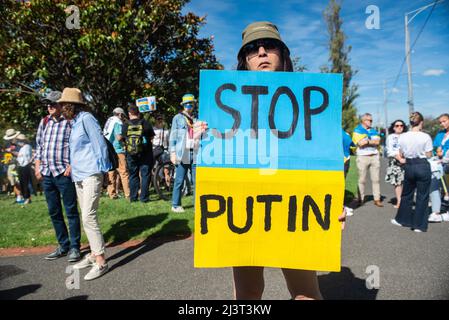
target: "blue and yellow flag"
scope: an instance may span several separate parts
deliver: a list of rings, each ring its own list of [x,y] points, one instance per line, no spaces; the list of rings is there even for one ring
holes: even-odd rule
[[[342,76],[338,74],[313,74],[281,72],[217,71],[202,70],[200,74],[200,96],[199,119],[207,122],[210,129],[207,138],[202,141],[197,161],[195,203],[195,267],[260,266],[329,271],[340,271],[340,254],[341,226],[337,218],[342,214],[344,190],[343,157],[341,120],[342,114]]]

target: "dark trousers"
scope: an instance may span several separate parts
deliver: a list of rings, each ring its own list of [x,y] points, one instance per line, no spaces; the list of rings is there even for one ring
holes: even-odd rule
[[[405,226],[423,231],[427,231],[428,221],[428,209],[429,193],[431,181],[431,171],[429,162],[425,159],[407,159],[404,167],[405,171],[405,177],[400,205],[395,219],[399,223]],[[415,209],[413,212],[413,198],[415,190],[417,191]]]
[[[19,166],[18,167],[18,173],[20,186],[22,195],[24,199],[29,199],[30,197],[30,191],[29,186],[31,183],[31,164],[29,164],[23,167]]]
[[[80,241],[81,235],[79,214],[77,209],[76,192],[74,184],[70,177],[66,177],[62,174],[55,177],[52,175],[43,177],[43,182],[42,184],[46,199],[50,216],[56,235],[59,244],[62,250],[67,251],[71,248],[80,250]],[[61,198],[62,198],[70,230],[70,239],[64,219],[62,211]]]
[[[149,201],[149,187],[151,176],[151,171],[153,164],[153,159],[152,155],[139,155],[135,156],[127,155],[127,162],[129,174],[130,201],[137,201],[139,188],[140,188],[140,201],[145,202]]]

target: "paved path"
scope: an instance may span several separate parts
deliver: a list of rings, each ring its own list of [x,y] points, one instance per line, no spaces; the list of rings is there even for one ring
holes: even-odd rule
[[[193,269],[193,240],[187,239],[168,242],[153,242],[126,248],[113,248],[108,251],[111,271],[103,277],[92,282],[81,281],[79,289],[70,290],[66,289],[65,280],[70,275],[65,273],[68,264],[62,259],[51,262],[43,260],[44,255],[0,258],[0,299],[232,299],[232,276],[231,269]],[[338,273],[319,273],[320,286],[324,297],[330,299],[449,299],[449,222],[430,225],[427,233],[415,233],[408,229],[391,225],[390,220],[395,214],[395,209],[388,202],[393,195],[392,187],[382,183],[381,188],[386,206],[382,209],[375,207],[371,201],[356,210],[354,216],[349,217],[343,236],[342,249],[342,271]],[[263,299],[290,299],[280,270],[267,268],[265,272],[266,285]],[[367,267],[373,265],[379,268],[379,289],[367,290],[365,283]],[[385,172],[385,163],[383,163],[381,177]]]

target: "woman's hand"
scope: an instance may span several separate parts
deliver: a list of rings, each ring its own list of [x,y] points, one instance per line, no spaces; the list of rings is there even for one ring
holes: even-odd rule
[[[170,160],[175,166],[176,164],[176,153],[172,152],[170,155]]]
[[[194,133],[194,139],[199,139],[203,133],[204,133],[208,130],[208,126],[207,122],[203,121],[196,121],[193,127]]]

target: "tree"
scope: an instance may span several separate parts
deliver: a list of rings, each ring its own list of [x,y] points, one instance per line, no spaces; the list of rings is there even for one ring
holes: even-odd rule
[[[292,57],[291,59],[293,67],[293,71],[296,72],[304,72],[308,70],[307,66],[302,64],[301,59],[299,56],[294,56],[296,57]]]
[[[71,18],[75,11],[67,11],[66,1],[56,0],[14,1],[8,0],[0,8],[0,22],[2,26],[0,34],[0,122],[11,124],[20,124],[23,131],[34,131],[40,118],[46,111],[37,101],[47,89],[61,90],[65,87],[76,87],[80,88],[97,118],[103,122],[116,106],[125,107],[139,97],[151,95],[157,96],[158,108],[168,117],[175,113],[182,95],[186,92],[198,93],[199,70],[221,68],[214,55],[212,39],[198,37],[200,28],[206,20],[192,13],[182,14],[181,9],[189,0],[154,0],[150,1],[128,0],[115,1],[101,0],[97,1],[85,0],[71,1],[79,10],[79,29],[66,28],[66,20]]]
[[[349,54],[352,48],[351,46],[346,46],[345,43],[346,37],[342,29],[343,20],[340,17],[340,13],[341,5],[334,0],[331,0],[328,6],[324,12],[324,18],[327,24],[329,36],[329,61],[331,65],[321,67],[321,72],[342,73],[343,75],[343,99],[342,103],[343,107],[342,125],[345,130],[352,131],[357,123],[357,110],[355,104],[355,99],[359,96],[357,93],[357,85],[351,83],[352,78],[356,73],[349,63]]]
[[[441,130],[441,127],[439,123],[438,118],[426,117],[424,117],[423,130],[423,131],[427,133],[433,138],[435,137],[439,130]]]

